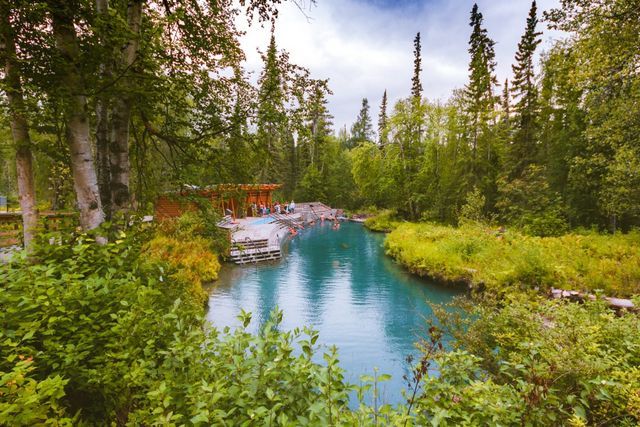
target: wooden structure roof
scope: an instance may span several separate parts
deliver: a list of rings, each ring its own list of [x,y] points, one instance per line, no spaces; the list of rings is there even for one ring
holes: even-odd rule
[[[273,204],[272,196],[274,191],[282,187],[282,184],[220,184],[201,188],[185,189],[164,194],[158,197],[155,208],[155,216],[160,220],[179,216],[184,212],[195,208],[194,203],[188,199],[188,196],[195,195],[209,200],[212,204],[223,216],[229,213],[235,218],[249,216],[251,215],[251,204],[270,206]]]

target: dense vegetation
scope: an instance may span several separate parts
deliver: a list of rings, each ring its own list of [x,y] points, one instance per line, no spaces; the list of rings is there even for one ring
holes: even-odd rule
[[[522,228],[530,234],[557,235],[577,226],[627,230],[639,224],[640,192],[638,108],[640,82],[637,53],[640,29],[636,2],[623,0],[602,1],[562,1],[560,8],[545,13],[545,20],[550,27],[566,31],[570,36],[543,53],[540,70],[536,72],[534,54],[541,39],[535,1],[532,6],[513,66],[513,79],[500,85],[496,82],[494,46],[477,7],[471,13],[469,82],[446,101],[428,100],[416,95],[401,101],[387,114],[385,100],[381,107],[378,138],[361,144],[352,151],[353,176],[365,203],[396,209],[402,217],[457,224],[462,207],[471,195],[478,194],[483,217]],[[416,80],[421,62],[417,61]]]
[[[331,94],[329,82],[290,62],[287,52],[278,50],[274,30],[263,54],[264,67],[255,85],[244,68],[236,17],[275,25],[280,1],[0,0],[0,59],[3,64],[0,128],[0,190],[21,201],[26,251],[0,267],[0,425],[427,425],[637,425],[640,421],[640,322],[636,313],[613,312],[600,301],[578,304],[547,300],[538,291],[554,286],[628,296],[638,295],[640,202],[640,64],[640,8],[635,0],[565,0],[543,15],[548,26],[568,33],[543,54],[539,71],[534,64],[541,36],[536,5],[533,1],[515,57],[511,82],[497,83],[494,43],[476,4],[470,15],[469,81],[445,102],[423,97],[421,33],[415,37],[411,94],[389,110],[385,89],[375,132],[367,98],[353,126],[334,135],[326,98]],[[149,213],[158,193],[187,184],[202,186],[224,183],[282,182],[282,196],[321,201],[348,209],[371,205],[387,211],[366,221],[369,228],[389,232],[386,250],[412,271],[450,281],[463,281],[488,291],[459,302],[457,311],[436,307],[440,323],[432,325],[408,380],[405,404],[393,408],[379,401],[378,384],[389,378],[384,374],[363,378],[360,387],[344,383],[336,349],[317,349],[317,333],[310,330],[280,331],[280,311],[255,336],[246,332],[251,315],[241,313],[245,329],[218,331],[203,323],[205,295],[201,284],[216,279],[226,241],[209,213],[191,213],[162,225],[134,224],[135,215]],[[78,210],[80,227],[48,233],[37,227],[40,208]],[[350,392],[361,402],[356,409],[349,405]]]
[[[633,425],[640,420],[639,399],[640,321],[635,314],[615,315],[599,302],[583,305],[512,296],[506,305],[460,303],[472,316],[439,309],[439,317],[455,339],[453,353],[441,346],[442,333],[434,326],[422,346],[426,354],[417,362],[410,385],[420,385],[419,394],[407,393],[407,404],[393,408],[378,401],[349,409],[349,392],[362,399],[389,377],[363,378],[360,386],[345,384],[336,349],[320,349],[315,345],[318,335],[312,330],[281,331],[278,326],[283,314],[276,311],[258,335],[249,334],[245,329],[218,331],[203,324],[203,303],[189,278],[191,268],[141,254],[141,247],[166,232],[147,227],[132,227],[112,243],[97,246],[90,235],[65,232],[47,236],[36,243],[29,259],[24,257],[0,269],[0,325],[0,424],[15,425],[98,423],[124,425],[208,425],[212,424],[343,425],[421,425],[438,422],[442,425],[485,424],[511,424],[524,420],[534,425],[600,423],[615,420],[617,425]],[[252,316],[244,312],[241,318],[246,328]],[[441,375],[432,375],[431,364],[436,362]],[[323,364],[315,362],[318,351],[323,355]],[[50,245],[48,238],[58,238],[57,245]]]
[[[624,235],[606,236],[595,233],[571,234],[558,237],[541,237],[529,236],[510,230],[503,231],[479,224],[469,224],[456,228],[426,223],[400,225],[388,235],[385,244],[387,252],[414,273],[448,282],[468,284],[475,288],[481,287],[492,293],[502,293],[519,289],[545,291],[552,287],[570,290],[587,291],[602,290],[606,295],[631,296],[640,294],[640,235],[636,232]]]

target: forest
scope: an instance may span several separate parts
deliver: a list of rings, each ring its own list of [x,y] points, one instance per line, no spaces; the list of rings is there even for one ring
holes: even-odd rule
[[[640,420],[640,324],[636,311],[614,312],[599,298],[579,304],[548,299],[545,292],[554,287],[630,298],[637,308],[640,287],[640,4],[637,0],[560,0],[556,8],[540,12],[534,0],[522,22],[522,33],[507,81],[497,81],[495,43],[478,4],[471,8],[468,25],[468,81],[445,99],[427,99],[423,90],[424,65],[421,32],[413,39],[413,75],[405,94],[390,94],[381,86],[382,104],[373,107],[365,97],[351,127],[336,130],[328,106],[332,82],[293,62],[275,37],[280,7],[299,7],[302,15],[317,2],[269,0],[0,0],[0,60],[2,64],[0,131],[0,193],[9,196],[9,208],[23,213],[20,242],[26,249],[0,268],[0,425],[636,425]],[[204,326],[206,298],[201,283],[215,280],[229,242],[215,225],[220,215],[205,209],[161,225],[138,223],[163,192],[228,183],[279,183],[278,199],[321,202],[353,212],[378,214],[366,226],[389,233],[384,244],[388,254],[414,273],[473,288],[453,313],[436,307],[437,319],[420,345],[423,355],[413,368],[405,405],[393,406],[377,402],[377,378],[367,378],[360,386],[346,383],[338,361],[339,349],[322,350],[315,346],[317,334],[307,327],[285,332],[278,327],[284,313],[276,311],[259,335]],[[272,28],[261,52],[263,67],[255,82],[245,68],[239,22]],[[69,223],[45,230],[39,212],[73,212]],[[544,27],[564,33],[548,50],[540,51]],[[349,393],[360,396],[359,407],[349,406]],[[241,312],[245,328],[252,314]],[[362,397],[374,392],[374,404]]]
[[[91,229],[125,211],[149,211],[158,193],[188,184],[201,186],[223,183],[277,182],[284,184],[282,197],[324,201],[332,206],[354,209],[370,206],[396,209],[402,218],[456,224],[468,197],[482,197],[484,218],[519,227],[534,235],[557,235],[577,227],[614,231],[637,226],[640,212],[637,105],[638,101],[637,20],[633,2],[564,2],[561,8],[544,13],[547,26],[570,34],[544,53],[538,68],[535,55],[543,33],[535,3],[531,7],[512,66],[512,81],[497,82],[494,43],[477,7],[470,12],[469,82],[445,100],[425,100],[422,91],[422,50],[419,32],[414,41],[414,74],[409,95],[390,107],[384,87],[375,131],[369,101],[363,98],[361,111],[350,129],[334,131],[326,98],[332,94],[328,80],[313,78],[305,67],[290,62],[288,52],[279,50],[273,33],[262,54],[264,66],[256,86],[251,84],[242,65],[243,55],[231,5],[202,8],[196,3],[108,4],[109,15],[92,2],[13,3],[5,8],[4,30],[8,55],[2,157],[2,186],[16,202],[18,184],[23,183],[30,206],[55,209],[72,208],[77,203],[84,229]],[[268,2],[248,2],[244,14],[266,26],[277,17],[277,5]],[[79,167],[90,158],[92,167]]]

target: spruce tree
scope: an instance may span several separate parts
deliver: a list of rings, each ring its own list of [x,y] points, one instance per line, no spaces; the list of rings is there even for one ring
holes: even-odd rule
[[[353,148],[367,141],[371,141],[373,138],[372,122],[369,110],[368,98],[363,98],[361,108],[357,118],[351,129],[352,136],[348,144],[348,148]]]
[[[387,92],[385,88],[382,100],[379,113],[378,120],[378,128],[379,144],[383,145],[388,141],[386,127],[387,129]]]
[[[493,93],[493,87],[496,82],[495,73],[495,55],[494,48],[495,42],[488,37],[487,31],[483,27],[483,15],[479,12],[477,4],[474,4],[471,13],[470,25],[473,29],[469,42],[469,51],[471,58],[469,66],[470,80],[465,89],[467,112],[470,118],[471,143],[474,159],[477,155],[479,138],[488,126],[491,114],[494,108],[495,100]]]
[[[263,57],[265,67],[259,81],[260,86],[258,96],[257,131],[258,160],[262,163],[258,177],[263,182],[280,182],[281,175],[279,166],[282,162],[287,118],[284,106],[285,96],[283,85],[283,77],[278,56],[274,31],[272,27],[270,43],[266,53]]]
[[[499,167],[498,161],[499,143],[496,133],[497,129],[493,125],[495,120],[497,99],[493,92],[497,81],[495,75],[495,69],[496,65],[494,48],[495,42],[488,36],[487,31],[483,26],[483,17],[475,3],[471,12],[470,24],[472,31],[469,42],[470,63],[469,68],[469,81],[464,91],[464,105],[466,120],[465,133],[467,138],[471,157],[467,164],[467,175],[465,182],[468,192],[473,187],[478,187],[487,201],[487,208],[493,206],[497,194],[496,183]]]
[[[534,0],[531,5],[526,25],[526,29],[518,45],[518,50],[515,57],[516,61],[512,68],[514,74],[512,92],[516,101],[514,108],[516,115],[516,131],[513,142],[509,149],[510,169],[511,178],[520,175],[527,166],[535,161],[537,153],[536,142],[536,125],[538,110],[538,90],[536,84],[533,64],[535,51],[540,42],[541,32],[536,31],[537,21],[537,6]]]
[[[420,79],[420,74],[422,70],[421,65],[421,43],[420,32],[418,32],[414,40],[414,72],[412,80],[412,89],[411,91],[413,100],[420,100],[422,95],[422,85]]]
[[[510,94],[509,81],[507,77],[504,84],[501,100],[501,108],[503,117],[502,121],[509,124],[511,113],[511,107]]]

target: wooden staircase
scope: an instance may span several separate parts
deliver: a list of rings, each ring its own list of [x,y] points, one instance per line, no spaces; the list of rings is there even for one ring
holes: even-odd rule
[[[276,260],[282,257],[281,249],[279,245],[269,245],[268,239],[262,239],[252,240],[248,238],[240,242],[232,242],[230,254],[230,261],[239,264],[255,263],[263,261]]]

